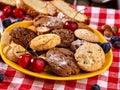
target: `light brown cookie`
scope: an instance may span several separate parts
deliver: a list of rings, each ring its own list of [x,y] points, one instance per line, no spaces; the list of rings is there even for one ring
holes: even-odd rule
[[[92,42],[98,42],[99,40],[98,36],[91,31],[86,29],[77,29],[77,31],[76,29],[74,33],[77,38],[81,39]]]
[[[47,50],[56,46],[57,45],[59,45],[61,41],[60,36],[55,34],[42,34],[44,35],[40,35],[31,40],[30,44],[30,48],[32,48],[34,50],[40,51]]]
[[[74,55],[77,62],[77,63],[82,70],[89,72],[97,71],[97,70],[101,69],[105,62],[105,55],[103,49],[97,44],[89,43],[85,43],[85,44],[79,47],[76,51],[75,55]]]
[[[3,51],[6,57],[10,60],[14,62],[17,62],[19,56],[25,54],[25,52],[26,51],[25,48],[20,45],[17,44],[13,42],[12,42],[4,48]],[[26,52],[26,53],[30,53],[28,52]]]

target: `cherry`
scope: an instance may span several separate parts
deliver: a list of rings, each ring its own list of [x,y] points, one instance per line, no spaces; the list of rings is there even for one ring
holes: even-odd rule
[[[13,13],[14,17],[19,18],[20,18],[24,19],[24,15],[25,17],[23,10],[19,8],[15,8],[13,11]]]
[[[1,19],[5,19],[7,17],[2,13],[0,16]]]
[[[12,7],[11,6],[7,6],[5,7],[4,7],[2,11],[5,16],[7,17],[11,15],[12,13]]]
[[[78,28],[78,24],[76,22],[72,21],[66,21],[63,26],[64,28],[69,29],[73,31],[77,29]]]
[[[40,72],[44,70],[45,66],[45,61],[41,58],[34,58],[31,60],[30,69],[31,71],[36,72]]]
[[[31,61],[32,57],[32,55],[30,54],[22,54],[24,55],[20,55],[18,58],[18,64],[24,68],[27,68],[29,65]]]

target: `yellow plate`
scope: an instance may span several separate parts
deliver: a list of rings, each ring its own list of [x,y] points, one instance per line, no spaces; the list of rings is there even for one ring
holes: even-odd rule
[[[25,22],[20,22],[13,24],[7,28],[6,29],[3,33],[1,39],[1,43],[0,52],[3,59],[5,63],[17,70],[19,70],[21,72],[25,73],[25,74],[40,78],[55,80],[74,80],[87,78],[92,77],[98,75],[103,72],[107,70],[110,66],[112,62],[113,54],[112,55],[112,50],[109,51],[105,56],[106,61],[105,64],[102,69],[95,72],[87,73],[81,73],[77,75],[72,75],[68,77],[62,77],[53,75],[46,72],[36,73],[23,68],[17,64],[13,62],[6,58],[3,52],[3,48],[4,48],[7,43],[8,45],[9,39],[8,40],[9,36],[9,32],[15,27],[18,26],[22,26],[27,27],[31,25],[33,23],[30,21],[23,21]],[[99,38],[101,42],[106,42],[106,40],[96,29],[92,28],[93,30]]]

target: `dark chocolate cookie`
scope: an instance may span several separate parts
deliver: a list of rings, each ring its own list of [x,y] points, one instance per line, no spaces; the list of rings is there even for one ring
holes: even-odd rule
[[[59,46],[63,47],[67,48],[65,47],[70,47],[70,45],[75,39],[74,32],[70,30],[66,29],[55,29],[57,30],[53,30],[52,33],[59,35],[61,38],[61,42]]]
[[[77,74],[79,73],[80,69],[77,64],[73,56],[74,55],[73,52],[72,53],[69,49],[61,48],[52,48],[54,49],[50,49],[46,54],[46,59],[47,57],[46,61],[47,61],[51,71],[57,75],[62,76],[68,76],[72,75]]]
[[[27,46],[28,44],[29,46],[29,43],[33,38],[37,36],[36,33],[27,28],[23,27],[15,27],[10,33],[10,34],[12,41],[13,41],[17,44],[21,45],[26,48]]]

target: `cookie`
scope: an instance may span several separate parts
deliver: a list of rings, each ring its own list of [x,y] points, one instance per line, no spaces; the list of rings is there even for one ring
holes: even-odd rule
[[[13,29],[12,30],[10,33],[11,39],[13,41],[17,44],[18,44],[24,47],[25,48],[28,46],[30,41],[38,35],[33,31],[27,28],[19,26],[20,27],[16,27]]]
[[[105,55],[103,50],[98,44],[90,43],[85,43],[85,44],[79,47],[76,51],[74,55],[77,62],[77,63],[82,70],[89,72],[97,71],[97,70],[101,69],[105,62]]]
[[[19,56],[24,54],[25,52],[25,50],[27,54],[28,53],[30,52],[27,52],[26,49],[20,45],[17,44],[13,42],[10,43],[10,44],[6,46],[3,50],[3,52],[8,59],[14,62],[17,62]]]
[[[77,31],[76,29],[74,33],[77,38],[81,39],[92,42],[98,42],[99,40],[98,36],[96,34],[89,30],[85,29],[77,29]]]
[[[70,46],[70,49],[74,52],[75,52],[77,48],[78,48],[84,44],[88,42],[84,40],[76,39],[78,40],[73,41]]]
[[[70,30],[66,29],[57,29],[55,30],[54,30],[50,33],[53,33],[59,35],[61,39],[61,42],[59,46],[62,47],[70,47],[70,45],[75,39],[74,32]]]
[[[68,76],[72,75],[77,74],[79,73],[80,69],[75,60],[73,56],[74,56],[73,51],[72,53],[69,49],[61,48],[55,48],[48,50],[48,52],[46,54],[46,60],[48,63],[50,71],[51,71],[57,75],[62,76]]]
[[[47,27],[51,29],[49,30],[56,29],[64,27],[63,26],[62,20],[56,17],[50,16],[44,16],[40,15],[36,17],[33,21],[34,23],[33,24],[37,27]]]
[[[44,35],[40,35],[31,40],[30,44],[30,48],[34,50],[41,51],[50,49],[60,44],[61,40],[59,35],[53,34],[42,34]]]

